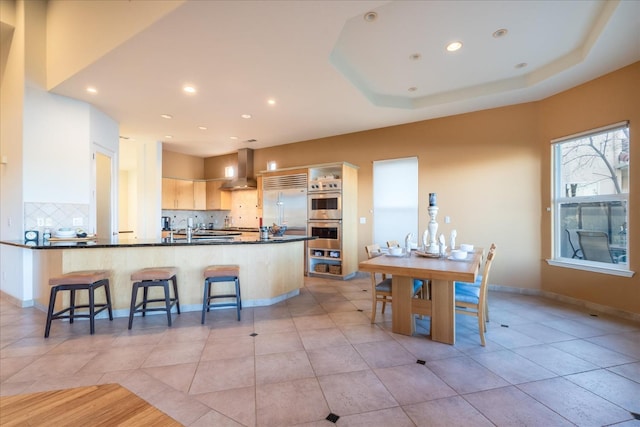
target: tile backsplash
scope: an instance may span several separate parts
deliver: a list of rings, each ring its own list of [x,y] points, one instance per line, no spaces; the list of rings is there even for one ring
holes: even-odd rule
[[[24,222],[25,230],[37,230],[42,231],[47,228],[52,231],[66,227],[82,228],[89,231],[93,231],[89,223],[89,204],[59,203],[49,203],[25,202],[24,207]],[[82,223],[82,225],[74,225],[74,219]]]

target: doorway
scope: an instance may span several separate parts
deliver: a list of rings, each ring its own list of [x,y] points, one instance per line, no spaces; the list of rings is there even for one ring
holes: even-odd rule
[[[114,233],[113,214],[113,160],[110,153],[96,150],[95,155],[95,206],[96,218],[95,216],[96,231],[97,237],[111,239],[118,234]]]

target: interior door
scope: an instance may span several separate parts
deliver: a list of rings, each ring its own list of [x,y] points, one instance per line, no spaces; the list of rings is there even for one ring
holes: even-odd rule
[[[113,197],[112,182],[112,157],[102,152],[96,152],[95,156],[96,168],[96,191],[95,195],[96,205],[96,233],[99,238],[111,238],[118,233],[113,233],[112,214],[113,210],[112,201]]]

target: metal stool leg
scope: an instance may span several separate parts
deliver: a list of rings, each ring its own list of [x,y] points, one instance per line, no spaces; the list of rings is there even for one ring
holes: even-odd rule
[[[47,316],[45,332],[44,337],[48,338],[50,331],[52,319],[52,317],[55,305],[55,301],[57,296],[57,288],[52,286],[50,294],[50,298]]]
[[[205,324],[205,314],[210,310],[209,305],[209,301],[208,297],[210,296],[210,286],[209,279],[205,279],[204,285],[203,302],[201,320],[201,324]]]
[[[171,313],[171,298],[170,293],[169,282],[170,281],[166,280],[162,282],[165,295],[165,301],[166,311],[168,322],[168,324],[169,328],[172,324]]]
[[[103,286],[104,286],[106,301],[108,305],[108,309],[109,319],[113,321],[113,316],[110,291],[109,281],[107,279],[106,281]]]
[[[95,307],[94,303],[95,299],[95,289],[93,285],[91,285],[88,290],[89,305],[90,325],[90,334],[93,335],[95,331]]]
[[[130,308],[129,318],[128,329],[132,329],[132,325],[134,313],[135,312],[136,302],[138,290],[138,284],[137,282],[133,284],[132,290],[132,294]]]

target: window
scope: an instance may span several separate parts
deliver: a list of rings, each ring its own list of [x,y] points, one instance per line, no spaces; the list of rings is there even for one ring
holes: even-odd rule
[[[554,260],[581,266],[613,270],[628,270],[628,242],[629,235],[628,224],[629,172],[630,168],[629,155],[629,130],[628,123],[622,123],[553,141],[553,212]]]
[[[387,240],[396,240],[403,243],[407,233],[413,233],[417,237],[418,229],[418,159],[414,157],[389,160],[375,161],[373,165],[373,201],[374,205],[373,226],[373,235],[374,241],[384,247]]]

